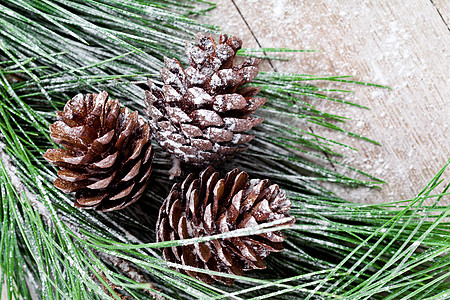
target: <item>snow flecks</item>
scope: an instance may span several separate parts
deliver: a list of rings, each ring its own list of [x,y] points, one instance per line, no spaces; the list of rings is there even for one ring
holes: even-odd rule
[[[416,248],[420,246],[421,244],[421,242],[419,241],[414,241],[411,246],[413,247],[411,248]]]
[[[219,70],[217,73],[220,78],[221,78],[222,82],[223,85],[228,86],[233,85],[237,85],[242,79],[242,75],[240,75],[235,71],[232,69],[222,69],[224,70]],[[245,76],[248,75],[247,72],[243,72],[241,73]]]
[[[224,142],[231,141],[233,138],[234,134],[231,132],[227,130],[219,128],[209,127],[205,130],[204,136],[213,142],[219,143],[220,142]]]
[[[190,114],[190,118],[191,117],[193,121],[192,123],[201,127],[201,128],[205,128],[209,126],[221,126],[225,125],[221,117],[215,112],[211,110],[199,109],[200,110],[196,110]]]
[[[165,100],[170,103],[171,102],[175,102],[175,103],[179,102],[182,98],[182,97],[172,86],[168,85],[164,85],[162,89],[164,93],[165,97]]]
[[[187,99],[188,99],[197,107],[202,107],[202,106],[211,104],[213,101],[212,97],[202,89],[197,87],[193,87],[188,89],[186,95]]]
[[[216,46],[216,55],[221,61],[225,61],[233,56],[234,52],[233,49],[229,46],[225,44],[220,44]]]
[[[211,78],[209,85],[210,85],[211,90],[216,90],[222,86],[223,84],[221,78],[216,74],[214,74]]]
[[[18,194],[21,196],[24,194],[34,209],[38,211],[41,216],[48,220],[50,219],[51,214],[42,202],[38,198],[36,194],[31,192],[22,181],[17,174],[19,174],[17,167],[13,165],[11,159],[4,149],[5,149],[6,145],[0,140],[0,157],[5,170],[6,170],[8,176],[11,183],[16,189]]]
[[[172,122],[176,124],[190,122],[193,120],[180,108],[176,107],[166,107],[166,110],[169,117]]]
[[[214,104],[213,107],[215,111],[220,112],[224,112],[232,110],[237,110],[242,109],[247,106],[247,102],[243,96],[238,94],[227,94],[223,95],[219,95],[215,96],[214,100]]]
[[[280,1],[276,1],[276,3],[273,8],[273,15],[279,17],[277,18],[282,18],[285,12],[285,0],[278,0]]]
[[[234,134],[233,139],[232,138],[231,143],[236,144],[244,144],[250,142],[254,137],[254,135],[242,134]]]
[[[143,289],[143,291],[149,293],[154,296],[155,299],[162,299],[157,295],[152,292],[148,289],[149,288],[153,289],[154,288],[153,284],[149,282],[144,276],[141,271],[133,266],[131,262],[110,254],[105,254],[101,252],[97,252],[102,258],[111,262],[112,264],[120,269],[122,273],[126,274],[133,280],[140,283],[147,283],[149,287]]]
[[[236,125],[235,118],[225,118],[223,119],[225,126],[225,128],[229,130],[234,132],[235,131]]]
[[[208,77],[205,75],[201,73],[196,69],[192,67],[187,67],[189,68],[185,69],[185,73],[190,83],[190,85],[200,85],[204,84]]]
[[[207,56],[207,54],[198,47],[189,42],[186,43],[185,51],[190,61],[191,61],[197,65],[201,64],[206,60]]]

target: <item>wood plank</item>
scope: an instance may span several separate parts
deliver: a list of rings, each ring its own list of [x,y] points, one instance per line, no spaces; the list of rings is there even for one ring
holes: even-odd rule
[[[443,20],[443,22],[445,22],[448,29],[450,30],[450,1],[446,0],[430,0],[435,6],[438,12],[441,16]]]
[[[448,76],[450,35],[448,29],[433,4],[428,0],[400,1],[368,1],[356,2],[274,0],[268,1],[234,0],[255,35],[263,47],[281,47],[323,50],[319,53],[295,54],[291,62],[273,62],[278,71],[328,75],[354,75],[356,79],[391,86],[392,91],[360,86],[350,86],[356,93],[347,99],[373,108],[369,110],[357,109],[340,104],[314,100],[313,104],[322,109],[354,118],[345,127],[357,133],[378,140],[383,146],[376,146],[368,143],[314,128],[322,134],[337,138],[359,149],[359,152],[345,151],[348,157],[345,161],[388,182],[381,191],[358,189],[338,190],[339,195],[362,202],[380,202],[410,198],[417,194],[450,157],[450,93]],[[217,9],[212,11],[211,23],[220,25],[225,32],[238,35],[253,43],[253,38],[235,23],[235,13],[231,11],[230,1],[219,0]],[[450,179],[450,171],[445,176]]]

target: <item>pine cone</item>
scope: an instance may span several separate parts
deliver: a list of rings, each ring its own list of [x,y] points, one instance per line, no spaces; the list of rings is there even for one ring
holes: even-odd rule
[[[192,173],[180,184],[175,184],[160,210],[157,224],[156,233],[158,242],[201,237],[224,233],[237,229],[248,228],[287,217],[291,204],[284,191],[275,184],[271,185],[269,180],[249,180],[248,173],[235,169],[227,173],[224,179],[219,179],[219,174],[209,167],[196,176]],[[272,251],[280,251],[284,249],[282,243],[286,237],[279,231],[274,231],[268,233],[223,239],[182,246],[163,249],[163,256],[165,260],[183,265],[239,275],[243,275],[243,270],[262,269],[266,267],[262,260]],[[210,284],[215,280],[228,284],[233,284],[233,279],[218,276],[208,275],[200,272],[179,270]],[[296,220],[292,218],[284,224],[293,224]]]
[[[250,81],[258,74],[259,59],[252,58],[238,65],[233,66],[233,59],[243,43],[238,38],[221,35],[219,45],[215,43],[211,36],[197,34],[197,46],[187,42],[185,52],[189,59],[191,67],[184,69],[177,60],[165,58],[166,68],[162,68],[161,75],[164,85],[161,90],[149,81],[150,91],[146,91],[145,98],[149,120],[153,135],[160,145],[182,162],[196,166],[204,166],[233,157],[235,153],[245,150],[244,144],[252,140],[255,136],[242,133],[263,122],[263,118],[249,117],[252,113],[266,102],[267,98],[254,98],[261,88],[249,87],[239,88]]]
[[[48,149],[44,155],[46,160],[59,167],[58,176],[54,184],[57,188],[67,193],[76,192],[75,207],[94,209],[100,211],[105,211],[121,209],[138,200],[143,193],[148,183],[154,152],[151,146],[149,126],[137,111],[131,112],[126,108],[120,108],[118,100],[109,98],[106,91],[98,94],[77,95],[66,104],[63,112],[57,112],[57,121],[50,126],[51,137],[54,142],[59,144],[66,149]]]

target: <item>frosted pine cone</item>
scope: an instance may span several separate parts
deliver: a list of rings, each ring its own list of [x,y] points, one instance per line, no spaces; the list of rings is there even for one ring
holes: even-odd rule
[[[76,192],[76,199],[75,206],[103,211],[122,209],[139,199],[147,186],[150,175],[153,157],[153,152],[150,140],[150,130],[149,126],[137,111],[131,112],[126,108],[120,108],[118,99],[110,99],[105,91],[99,94],[77,95],[66,104],[63,111],[57,112],[57,121],[50,126],[51,137],[54,142],[59,144],[66,149],[48,149],[44,155],[46,160],[59,167],[58,176],[54,184],[57,188],[67,193]]]
[[[176,59],[165,58],[166,68],[162,68],[161,75],[164,85],[161,90],[149,81],[150,91],[146,91],[145,100],[151,128],[154,136],[160,145],[182,162],[188,164],[198,166],[206,166],[218,161],[228,160],[236,153],[246,149],[245,144],[255,137],[244,132],[263,122],[263,118],[249,117],[252,113],[266,102],[267,98],[254,98],[261,88],[247,87],[241,89],[241,86],[251,81],[258,73],[258,65],[261,60],[252,58],[238,65],[233,66],[233,59],[243,43],[238,38],[221,35],[219,45],[211,37],[198,33],[196,40],[198,44],[186,43],[186,53],[190,62],[190,67],[184,69]]]
[[[270,184],[270,180],[249,180],[247,173],[239,170],[235,169],[226,174],[225,178],[219,180],[219,175],[211,166],[198,175],[191,174],[180,184],[175,184],[160,210],[157,224],[156,233],[158,242],[210,236],[231,231],[236,229],[249,228],[269,222],[289,217],[288,212],[291,204],[284,191],[279,189],[278,185]],[[275,231],[256,235],[237,237],[163,249],[163,256],[165,260],[183,265],[238,275],[242,275],[244,270],[263,269],[265,265],[262,260],[273,251],[280,251],[284,249],[282,243],[286,237],[279,231]],[[200,272],[179,270],[210,284],[215,280],[228,284],[233,284],[233,279],[218,276],[208,275]],[[283,224],[294,224],[294,218],[290,218]]]

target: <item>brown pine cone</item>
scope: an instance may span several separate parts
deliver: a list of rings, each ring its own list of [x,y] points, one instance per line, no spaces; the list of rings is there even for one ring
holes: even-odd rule
[[[196,34],[197,46],[187,42],[185,52],[189,59],[191,67],[184,69],[177,60],[165,58],[166,68],[162,68],[161,75],[164,85],[161,90],[149,81],[150,91],[146,91],[145,98],[149,120],[153,135],[161,146],[182,162],[196,166],[204,166],[233,157],[235,153],[245,150],[245,144],[255,137],[244,133],[265,120],[249,116],[266,102],[267,98],[254,98],[261,88],[249,87],[241,88],[241,86],[251,81],[258,73],[259,59],[251,58],[241,64],[233,66],[233,59],[242,44],[239,38],[222,35],[217,45],[210,35]]]
[[[63,111],[57,112],[57,121],[50,126],[51,137],[54,142],[66,148],[64,149],[48,149],[44,155],[44,159],[59,167],[58,177],[54,183],[55,187],[67,193],[76,192],[75,207],[105,211],[121,209],[138,200],[146,188],[150,174],[154,152],[151,146],[149,124],[135,111],[131,113],[127,108],[120,108],[119,100],[109,98],[106,91],[99,94],[77,95],[66,104]]]
[[[156,229],[156,233],[158,242],[210,236],[231,231],[236,229],[249,228],[265,223],[289,217],[288,213],[291,203],[284,192],[275,184],[271,185],[269,180],[249,180],[247,172],[235,169],[226,174],[225,178],[219,180],[219,175],[212,167],[208,167],[197,176],[192,173],[180,184],[175,184],[160,210]],[[163,249],[163,256],[165,260],[183,265],[239,275],[243,275],[243,270],[262,269],[266,266],[262,260],[273,251],[280,251],[284,249],[282,243],[286,237],[279,231],[274,231],[268,233],[215,240],[195,244],[176,247],[168,247]],[[179,270],[210,284],[215,280],[228,284],[233,284],[233,279],[219,276],[211,276],[200,272]],[[293,217],[284,224],[292,224],[296,221]]]

